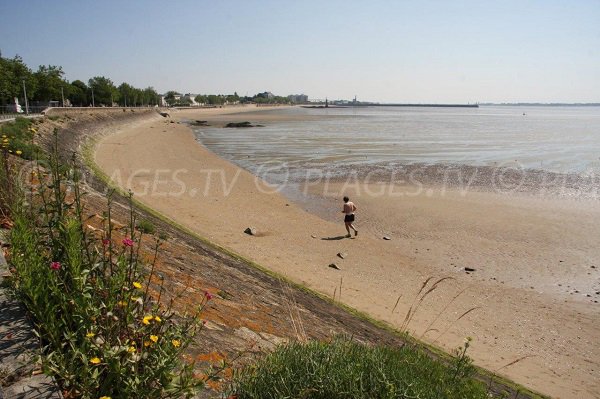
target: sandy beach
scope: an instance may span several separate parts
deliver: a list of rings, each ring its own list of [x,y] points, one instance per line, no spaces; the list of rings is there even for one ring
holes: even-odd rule
[[[449,351],[463,343],[466,337],[474,338],[469,353],[479,366],[495,371],[537,391],[559,398],[600,398],[600,312],[600,276],[599,251],[594,239],[600,235],[600,205],[592,201],[501,194],[430,187],[417,191],[412,186],[392,186],[385,182],[354,185],[343,182],[321,182],[302,188],[317,202],[313,210],[308,200],[293,202],[263,181],[200,146],[188,125],[172,121],[206,120],[212,123],[247,120],[254,122],[253,113],[261,108],[225,108],[173,112],[170,118],[155,117],[107,134],[97,145],[95,159],[99,167],[120,187],[133,190],[137,199],[219,245],[224,246],[272,270],[394,326],[400,328],[424,281],[431,277],[427,287],[448,276],[423,299],[406,329],[414,336]],[[358,238],[344,239],[340,197],[345,193],[358,203]],[[259,116],[262,122],[279,118],[275,112]],[[243,233],[250,225],[258,230],[255,237]],[[327,266],[334,262],[340,270]],[[476,269],[467,274],[465,267]]]

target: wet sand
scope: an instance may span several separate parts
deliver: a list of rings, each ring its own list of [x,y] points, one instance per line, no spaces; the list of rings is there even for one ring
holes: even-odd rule
[[[478,365],[503,374],[529,387],[558,398],[598,398],[600,391],[600,305],[592,301],[600,299],[593,289],[600,292],[600,266],[592,262],[599,257],[594,240],[598,235],[599,208],[592,202],[470,191],[465,197],[460,190],[447,189],[443,195],[432,186],[418,195],[386,196],[367,195],[366,186],[373,193],[385,186],[378,182],[360,186],[362,191],[339,182],[330,184],[325,191],[323,182],[306,188],[315,197],[315,213],[300,200],[295,203],[249,173],[225,161],[198,144],[188,126],[157,117],[107,136],[97,145],[96,162],[121,187],[134,190],[138,199],[203,236],[290,278],[400,328],[424,280],[433,277],[428,285],[447,276],[419,305],[407,329],[416,336],[450,351],[470,335],[474,339],[470,353]],[[339,222],[342,191],[357,200],[359,238],[346,240],[343,225]],[[239,112],[233,108],[175,112],[172,118],[224,121],[253,120],[252,113],[222,116],[220,112]],[[242,232],[249,226],[257,227],[258,236],[249,236]],[[396,187],[397,192],[415,193],[415,186]],[[348,255],[343,260],[335,255],[341,251]],[[341,271],[327,267],[335,261]],[[476,269],[467,275],[464,267]],[[383,235],[391,236],[391,241],[382,240]],[[268,118],[277,118],[276,113],[269,113]]]

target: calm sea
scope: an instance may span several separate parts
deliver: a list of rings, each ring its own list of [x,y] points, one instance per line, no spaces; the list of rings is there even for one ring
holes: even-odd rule
[[[478,108],[439,108],[369,107],[315,109],[297,108],[264,111],[248,114],[248,121],[266,125],[258,128],[229,129],[205,127],[195,128],[198,140],[215,153],[261,176],[278,180],[283,169],[293,176],[312,168],[344,169],[406,165],[464,165],[474,167],[518,167],[524,170],[534,170],[574,175],[600,174],[600,107],[548,106],[482,106]],[[260,117],[274,113],[289,116],[289,120],[269,121]]]

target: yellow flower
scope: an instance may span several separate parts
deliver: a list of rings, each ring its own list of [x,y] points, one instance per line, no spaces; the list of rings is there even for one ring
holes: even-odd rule
[[[111,397],[107,396],[102,396],[98,399],[111,399]]]
[[[142,285],[138,282],[133,282],[133,287],[137,289],[141,289],[142,287]]]
[[[17,155],[21,155],[22,153],[22,151],[21,150],[17,150],[16,153]]]
[[[123,307],[125,307],[127,303],[125,302],[127,301],[119,301],[117,302],[118,306]]]
[[[171,342],[174,347],[179,348],[181,346],[181,342],[179,340],[173,339]]]
[[[6,143],[10,142],[9,141],[9,139],[7,138],[3,138],[3,140],[2,141]]]
[[[101,359],[97,357],[93,357],[95,358],[90,359],[90,363],[94,364],[95,365],[100,363],[101,361]]]
[[[144,347],[148,347],[148,346],[152,345],[152,342],[148,341],[145,341],[144,343]]]
[[[163,320],[158,316],[155,316],[154,319],[155,321],[160,322]]]
[[[95,336],[95,333],[92,332],[88,332],[86,335],[87,338],[90,338]]]
[[[136,352],[136,348],[134,346],[130,346],[128,349],[129,354],[130,353],[134,353]]]
[[[150,335],[150,340],[155,343],[158,341],[159,337],[155,335]]]
[[[151,320],[153,319],[153,316],[149,315],[148,315],[143,318],[142,323],[145,325],[149,325]]]

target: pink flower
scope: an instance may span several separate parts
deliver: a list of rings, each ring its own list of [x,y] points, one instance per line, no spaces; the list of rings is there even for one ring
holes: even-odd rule
[[[124,246],[128,247],[132,247],[133,245],[133,240],[132,240],[129,238],[124,238],[122,242]]]
[[[110,240],[106,239],[103,239],[102,242],[103,246],[108,246],[110,244]]]
[[[207,301],[210,301],[213,297],[213,295],[207,291],[204,294]]]
[[[61,263],[59,262],[51,262],[50,267],[53,270],[59,270],[61,267]]]

